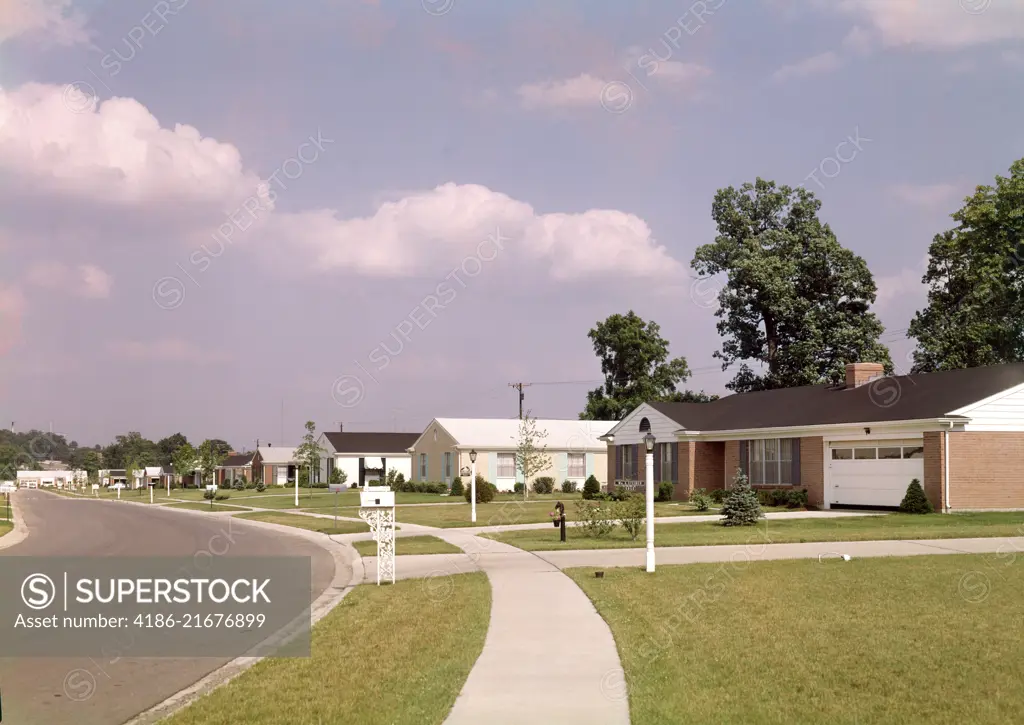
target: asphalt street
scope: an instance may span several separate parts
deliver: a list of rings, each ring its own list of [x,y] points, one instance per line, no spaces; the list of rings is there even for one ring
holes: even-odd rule
[[[225,556],[310,556],[312,563],[313,600],[327,588],[334,576],[334,559],[322,548],[307,539],[261,528],[257,525],[221,516],[169,511],[157,507],[65,498],[41,491],[27,490],[14,493],[29,533],[27,540],[0,551],[2,556],[192,556],[204,551]],[[0,639],[0,685],[3,725],[119,725],[207,675],[232,658],[193,658],[189,659],[112,657],[78,658],[3,658],[3,643]],[[7,591],[17,588],[18,582],[0,582]]]

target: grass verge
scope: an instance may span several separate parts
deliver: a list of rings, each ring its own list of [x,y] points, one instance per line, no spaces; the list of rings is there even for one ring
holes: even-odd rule
[[[13,528],[13,524],[5,520],[0,520],[0,537],[11,531]]]
[[[461,549],[441,539],[431,536],[414,536],[410,537],[395,537],[396,555],[448,554],[462,553]],[[377,544],[373,541],[357,541],[352,544],[360,556],[377,556]]]
[[[624,668],[633,725],[656,725],[686,722],[729,724],[739,723],[956,725],[1019,722],[1024,714],[1019,684],[1024,678],[1024,660],[1019,653],[1019,631],[1006,623],[1019,620],[1019,603],[1024,596],[1024,564],[995,555],[947,555],[829,561],[740,562],[659,567],[655,575],[624,569],[607,570],[603,579],[594,579],[592,568],[566,571],[583,588],[612,629]]]
[[[179,503],[169,504],[162,508],[195,510],[200,511],[229,511],[242,512],[252,510],[244,507],[216,502],[212,506],[207,502],[188,502],[186,503]]]
[[[491,503],[477,505],[477,523],[470,522],[471,508],[468,503],[448,506],[425,506],[396,508],[397,521],[443,528],[510,525],[550,522],[555,500],[523,502],[519,500],[495,501]],[[664,503],[655,504],[655,516],[675,516],[694,515],[698,513],[690,507]],[[566,514],[569,521],[575,519],[575,507],[571,504],[566,504]]]
[[[368,532],[369,526],[361,522],[339,521],[336,528],[333,519],[306,516],[281,512],[254,512],[240,514],[235,518],[289,526],[329,534],[344,534]]]
[[[655,526],[655,544],[662,547],[737,544],[789,543],[841,541],[895,540],[1024,536],[1024,512],[979,512],[973,513],[920,515],[898,514],[865,517],[765,520],[754,527],[726,527],[714,522],[659,524]],[[644,532],[634,541],[619,527],[608,536],[600,539],[586,538],[569,528],[567,532],[567,543],[561,544],[556,530],[539,529],[489,534],[483,536],[527,550],[555,550],[621,548],[640,548],[645,546]]]
[[[477,573],[451,576],[450,603],[457,603],[458,617],[438,617],[437,595],[420,580],[405,580],[389,586],[359,586],[313,629],[311,658],[268,659],[258,663],[229,684],[165,721],[164,725],[234,725],[238,723],[293,723],[297,724],[359,723],[363,725],[430,725],[443,723],[482,649],[489,622],[491,594],[486,575]]]

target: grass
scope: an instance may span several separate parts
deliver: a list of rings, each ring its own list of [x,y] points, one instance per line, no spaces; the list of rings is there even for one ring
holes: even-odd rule
[[[0,520],[0,537],[11,531],[13,528],[13,523],[9,522],[5,520]]]
[[[477,505],[477,523],[470,522],[470,505],[464,502],[460,505],[426,507],[428,506],[397,508],[396,514],[398,521],[442,528],[509,525],[548,522],[552,521],[550,515],[555,503],[551,500],[524,502],[520,499],[495,502]],[[680,516],[698,514],[691,507],[675,505],[670,503],[657,503],[655,507],[655,516]],[[569,521],[573,520],[575,512],[573,503],[566,503],[566,514]]]
[[[461,549],[438,538],[431,536],[414,536],[410,537],[396,537],[396,555],[442,554],[462,553]],[[352,544],[360,556],[377,556],[377,544],[373,541],[357,541]]]
[[[271,512],[256,512],[239,514],[234,518],[284,525],[329,534],[344,534],[368,532],[369,528],[367,524],[361,522],[339,521],[336,527],[333,519],[314,517],[273,511]]]
[[[766,520],[753,527],[725,527],[715,522],[661,524],[655,525],[655,542],[657,546],[685,546],[846,541],[966,538],[1024,536],[1024,512],[979,512],[973,513],[920,515],[894,514],[866,517]],[[553,550],[619,548],[639,548],[645,546],[643,531],[635,542],[618,526],[611,535],[602,539],[584,538],[571,528],[567,530],[567,543],[560,544],[557,530],[537,529],[483,535],[526,550]]]
[[[95,496],[90,487],[76,492],[53,488],[46,488],[40,489],[68,498],[100,500],[118,500],[117,490],[101,488]],[[142,489],[141,495],[138,489],[121,489],[120,500],[146,504],[150,504],[149,490]],[[165,503],[169,500],[164,489],[155,489],[154,494],[153,504]]]
[[[765,723],[859,725],[898,723],[902,725],[980,725],[1019,722],[1024,715],[1020,683],[1024,678],[1019,629],[1007,623],[1020,621],[1019,603],[1024,597],[1024,563],[996,555],[947,555],[855,560],[747,562],[659,567],[654,576],[637,570],[609,570],[598,580],[591,569],[568,570],[612,628],[625,673],[633,725],[666,725],[686,722],[728,724]]]
[[[336,495],[324,489],[312,489],[300,489],[299,498],[299,508],[321,510],[326,514],[336,506],[335,496],[338,508],[358,508],[360,504],[359,491],[350,489]],[[270,487],[262,495],[253,490],[248,490],[241,492],[232,492],[232,496],[240,500],[245,497],[247,505],[263,508],[284,509],[294,509],[294,488],[286,488]],[[463,500],[441,495],[398,492],[396,496],[396,505],[417,503],[449,503]]]
[[[189,502],[185,503],[179,503],[169,504],[163,508],[180,509],[184,509],[202,511],[234,511],[239,512],[252,510],[244,507],[216,502],[211,506],[209,502]]]
[[[260,662],[231,682],[165,721],[163,725],[234,725],[238,723],[293,723],[297,725],[327,725],[331,723],[359,723],[363,725],[439,725],[445,720],[483,646],[489,622],[491,594],[486,575],[479,573],[450,576],[443,591],[424,585],[424,580],[405,580],[389,586],[359,586],[313,629],[311,658],[269,659]],[[457,604],[458,616],[438,617],[437,611],[455,611],[451,605]]]

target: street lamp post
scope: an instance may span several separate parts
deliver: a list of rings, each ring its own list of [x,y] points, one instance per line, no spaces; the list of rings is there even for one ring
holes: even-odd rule
[[[654,529],[654,471],[653,454],[656,438],[649,430],[643,439],[646,448],[645,471],[646,517],[646,571],[650,573],[655,572]]]
[[[476,470],[475,465],[477,457],[477,452],[473,448],[469,454],[471,465],[471,520],[474,524],[476,521]]]

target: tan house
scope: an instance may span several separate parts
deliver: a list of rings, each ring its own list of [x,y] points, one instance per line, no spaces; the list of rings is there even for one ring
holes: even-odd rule
[[[439,418],[433,420],[408,450],[411,455],[413,481],[442,481],[449,485],[462,468],[470,466],[469,451],[477,451],[476,472],[496,485],[499,490],[513,490],[515,483],[522,482],[522,475],[516,470],[515,453],[518,444],[520,425],[519,419],[487,419]],[[607,448],[601,437],[615,425],[615,421],[536,420],[537,432],[547,431],[547,436],[538,442],[538,447],[544,445],[551,464],[533,478],[551,476],[557,487],[566,479],[576,482],[580,489],[589,475],[595,475],[602,484],[606,484]]]
[[[1024,451],[1024,363],[887,377],[878,363],[848,364],[844,386],[817,385],[731,395],[709,403],[648,403],[631,412],[603,437],[608,445],[608,481],[631,488],[641,488],[646,479],[644,439],[648,431],[655,437],[653,460],[655,482],[673,481],[676,498],[686,499],[695,488],[713,489],[727,487],[738,469],[744,471],[755,488],[807,488],[810,504],[821,507],[896,507],[913,479],[918,479],[937,511],[1024,509],[1024,481],[1018,463]]]

